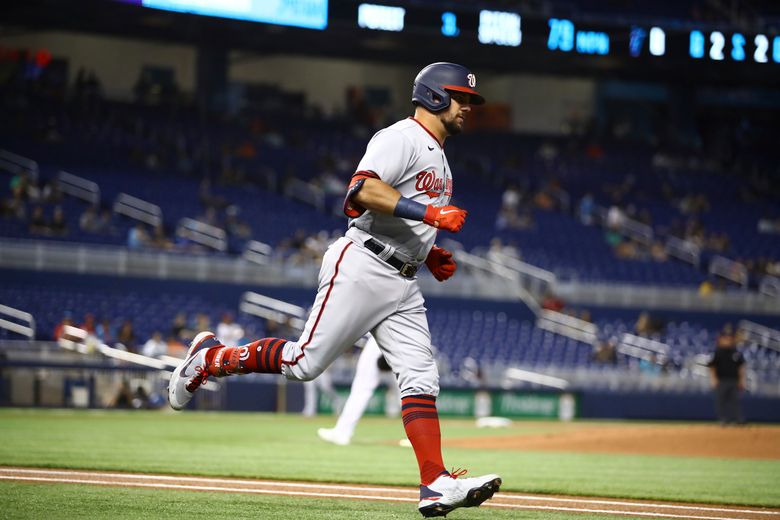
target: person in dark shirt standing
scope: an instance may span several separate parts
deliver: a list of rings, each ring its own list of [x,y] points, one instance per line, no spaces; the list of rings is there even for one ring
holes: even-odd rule
[[[744,420],[741,409],[740,394],[745,388],[745,360],[743,354],[736,349],[737,339],[730,324],[726,324],[717,339],[715,352],[709,364],[711,384],[715,390],[716,406],[719,421],[722,425],[731,424],[742,424]]]

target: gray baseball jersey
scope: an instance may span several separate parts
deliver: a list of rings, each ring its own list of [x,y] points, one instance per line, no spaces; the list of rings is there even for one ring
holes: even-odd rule
[[[366,152],[356,170],[376,174],[381,180],[399,191],[402,196],[426,205],[432,204],[439,207],[448,205],[452,194],[452,175],[442,147],[436,138],[416,120],[410,117],[377,132],[368,144]],[[423,262],[435,241],[437,230],[425,223],[367,211],[361,216],[350,221],[350,226],[366,232],[381,241],[394,247],[396,251],[416,262]]]

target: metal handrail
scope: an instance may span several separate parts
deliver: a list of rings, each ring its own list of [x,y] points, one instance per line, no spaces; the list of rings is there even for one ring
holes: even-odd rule
[[[303,181],[299,179],[291,179],[285,184],[284,191],[284,195],[289,198],[295,199],[313,206],[320,211],[324,211],[325,207],[325,194],[323,189],[311,183]]]
[[[161,207],[125,193],[120,193],[115,200],[113,207],[113,211],[118,214],[122,214],[131,218],[145,223],[155,227],[162,223],[163,217]]]
[[[748,288],[749,276],[747,268],[744,264],[729,259],[722,256],[716,256],[711,259],[709,269],[709,273],[732,281],[740,285],[744,288]]]
[[[61,191],[67,194],[84,200],[94,205],[100,203],[100,189],[97,183],[76,175],[63,171],[59,171],[57,178],[58,184]]]
[[[273,252],[273,247],[268,244],[255,240],[248,241],[242,254],[243,258],[251,262],[261,265],[267,265],[271,263]]]
[[[0,318],[0,327],[10,331],[24,336],[31,340],[35,339],[35,328],[36,330],[35,320],[32,314],[12,307],[0,304],[0,315],[2,315],[22,321],[26,323],[26,325],[13,322],[4,318]]]
[[[701,248],[696,244],[690,241],[680,239],[669,235],[666,242],[665,247],[667,254],[674,257],[691,264],[695,267],[698,268],[700,264],[701,254]]]
[[[652,227],[648,225],[624,216],[624,217],[621,223],[621,227],[620,231],[625,235],[646,245],[652,245],[654,238],[654,233]]]
[[[622,333],[618,347],[618,351],[634,357],[639,357],[647,360],[651,354],[660,354],[665,357],[669,356],[670,348],[668,344],[628,333]]]
[[[4,149],[0,149],[0,167],[12,173],[16,173],[14,169],[22,168],[29,173],[33,180],[37,181],[39,176],[39,167],[37,162],[33,160],[14,153]]]
[[[575,317],[569,316],[563,313],[546,309],[542,309],[537,317],[536,326],[541,329],[568,337],[585,343],[594,344],[597,338],[598,328],[595,324]]]
[[[738,329],[743,336],[745,340],[755,342],[764,347],[780,351],[780,331],[748,320],[741,320],[738,324]]]
[[[780,299],[780,278],[770,275],[764,275],[761,279],[758,289],[758,293],[771,297]]]
[[[223,229],[189,218],[182,218],[179,222],[176,231],[177,236],[186,238],[194,242],[219,251],[227,251],[227,234]]]
[[[302,330],[305,324],[305,319],[306,313],[303,307],[298,306],[257,293],[249,291],[242,294],[239,305],[239,311],[249,314],[267,319],[271,319],[278,322],[286,322],[295,329]]]

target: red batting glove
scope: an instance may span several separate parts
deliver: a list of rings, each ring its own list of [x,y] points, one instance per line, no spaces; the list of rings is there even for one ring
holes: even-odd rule
[[[468,212],[455,206],[450,205],[442,207],[437,207],[429,205],[426,210],[425,216],[423,222],[433,227],[446,230],[452,232],[458,232],[464,224]]]
[[[430,271],[436,279],[440,282],[447,280],[454,274],[457,268],[457,264],[452,258],[452,252],[434,245],[427,257],[425,262]]]

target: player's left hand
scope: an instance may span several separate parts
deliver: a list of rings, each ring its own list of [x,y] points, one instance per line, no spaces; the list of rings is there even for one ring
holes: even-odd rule
[[[435,278],[441,282],[450,278],[455,272],[457,268],[457,263],[453,260],[451,252],[447,250],[434,245],[428,255],[425,261],[428,268]]]

